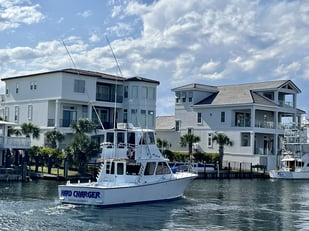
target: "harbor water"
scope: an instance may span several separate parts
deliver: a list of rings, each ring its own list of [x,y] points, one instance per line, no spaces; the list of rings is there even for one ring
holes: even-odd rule
[[[247,179],[209,180],[199,179],[193,181],[185,192],[184,198],[172,201],[119,207],[101,208],[93,206],[82,206],[64,205],[59,202],[57,196],[57,186],[60,182],[43,180],[28,182],[0,182],[0,230],[81,230],[216,230],[309,230],[309,181],[272,180],[268,179]]]

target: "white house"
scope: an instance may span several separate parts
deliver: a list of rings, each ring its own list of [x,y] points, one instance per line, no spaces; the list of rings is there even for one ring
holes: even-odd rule
[[[55,128],[65,134],[66,138],[62,145],[66,144],[71,141],[72,133],[70,126],[71,123],[82,118],[87,118],[93,121],[102,129],[101,123],[105,129],[111,128],[118,123],[132,123],[136,126],[142,127],[155,128],[156,102],[156,93],[159,82],[154,80],[139,77],[125,78],[118,76],[102,73],[84,70],[72,69],[65,69],[27,75],[1,78],[5,83],[5,92],[2,103],[4,120],[22,124],[26,122],[30,122],[41,129],[41,135],[39,140],[32,140],[33,145],[42,145],[46,144],[44,137],[45,132]]]
[[[281,80],[279,81],[273,81],[257,83],[228,85],[224,86],[212,86],[194,83],[172,89],[175,94],[175,132],[179,133],[178,137],[190,132],[197,136],[201,139],[196,148],[200,151],[208,153],[218,152],[218,145],[211,140],[216,133],[222,132],[228,136],[233,143],[233,146],[225,146],[224,153],[224,161],[230,162],[235,161],[263,165],[270,169],[276,168],[282,145],[284,130],[284,123],[287,121],[300,125],[301,117],[305,112],[297,108],[297,96],[301,91],[291,80]],[[179,140],[173,138],[168,141],[174,151],[173,147],[179,148]],[[162,127],[157,136],[161,137],[164,132]]]

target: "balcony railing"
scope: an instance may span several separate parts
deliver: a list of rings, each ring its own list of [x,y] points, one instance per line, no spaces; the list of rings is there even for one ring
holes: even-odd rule
[[[293,108],[294,106],[293,107],[293,102],[288,101],[284,101],[280,100],[279,103],[280,106],[282,107],[289,108]]]
[[[250,120],[245,120],[243,121],[239,121],[234,124],[235,127],[250,127],[251,125]]]
[[[4,136],[0,137],[0,148],[2,148],[7,149],[5,148],[12,149],[10,148],[17,149],[26,149],[30,148],[31,144],[31,142],[30,138],[24,137],[2,137]]]
[[[274,123],[273,121],[260,121],[256,120],[255,123],[255,127],[260,128],[268,128],[273,129],[275,128]]]

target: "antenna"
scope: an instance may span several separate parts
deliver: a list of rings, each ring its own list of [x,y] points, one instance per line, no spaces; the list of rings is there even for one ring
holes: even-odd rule
[[[61,40],[63,45],[65,48],[68,55],[69,56],[72,63],[74,67],[77,71],[78,75],[80,75],[80,74],[72,57],[64,41],[65,40]],[[92,103],[93,102],[89,101],[92,108],[93,108],[96,115],[103,130],[104,130],[104,127],[100,117],[99,116],[99,115],[95,107]],[[90,98],[86,89],[85,88],[85,92],[89,100],[90,100]]]
[[[115,104],[114,105],[114,121],[113,124],[115,129],[117,126],[117,107],[116,109],[117,105],[116,104],[117,98],[118,82],[116,77],[115,91],[114,100]],[[123,77],[122,70],[121,72],[120,66],[116,57],[114,53],[113,49],[107,36],[107,35],[105,36],[108,44],[110,48],[114,59],[117,65],[118,70],[121,77]]]

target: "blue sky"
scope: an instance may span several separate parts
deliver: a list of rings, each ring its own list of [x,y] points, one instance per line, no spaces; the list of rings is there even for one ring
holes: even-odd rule
[[[124,77],[140,76],[160,81],[157,103],[157,115],[174,115],[174,96],[170,89],[186,84],[195,83],[214,85],[222,85],[285,79],[291,79],[302,91],[298,98],[298,107],[309,112],[309,69],[309,1],[297,0],[292,1],[266,0],[255,1],[241,0],[224,1],[216,0],[190,0],[186,1],[172,0],[143,1],[139,0],[87,0],[0,0],[0,76],[5,77],[74,67],[62,43],[64,40],[77,68],[120,75],[106,39],[110,41]],[[3,82],[0,82],[0,92],[4,93]]]

